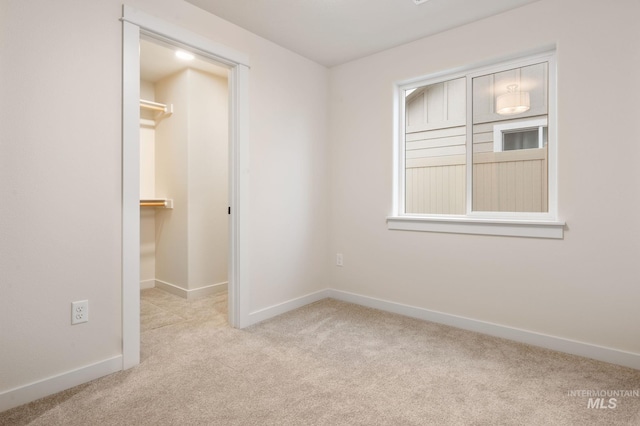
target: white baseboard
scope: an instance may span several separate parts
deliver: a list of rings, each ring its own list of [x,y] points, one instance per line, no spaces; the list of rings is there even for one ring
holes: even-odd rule
[[[119,355],[112,358],[93,364],[45,379],[0,393],[0,412],[19,406],[90,381],[113,373],[122,370],[122,356]]]
[[[243,322],[243,327],[249,326],[287,312],[324,299],[328,298],[330,290],[325,289],[300,297],[265,308],[250,313],[247,320]]]
[[[228,286],[228,282],[224,282],[208,285],[194,289],[186,289],[170,283],[159,280],[155,280],[155,287],[159,288],[173,294],[184,298],[188,300],[191,300],[215,294],[220,293],[227,290]]]
[[[147,279],[149,280],[144,280],[140,281],[140,288],[141,290],[153,288],[156,286],[156,280],[154,279]]]
[[[589,358],[636,369],[640,369],[640,354],[623,351],[558,337],[468,318],[398,303],[333,289],[327,290],[329,297],[339,300],[377,309],[419,319],[447,325],[467,330],[524,343],[557,351]]]

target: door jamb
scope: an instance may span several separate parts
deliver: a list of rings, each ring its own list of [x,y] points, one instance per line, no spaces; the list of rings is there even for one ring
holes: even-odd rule
[[[140,210],[139,203],[140,167],[139,112],[140,82],[139,44],[140,34],[195,52],[229,68],[229,198],[230,208],[228,287],[229,324],[240,329],[248,324],[248,226],[249,142],[248,138],[249,120],[249,90],[249,58],[244,54],[124,5],[122,20],[123,24],[122,145],[122,351],[123,369],[128,369],[140,363]]]

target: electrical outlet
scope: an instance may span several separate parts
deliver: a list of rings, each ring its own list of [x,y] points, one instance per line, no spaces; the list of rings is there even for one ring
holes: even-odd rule
[[[71,325],[88,322],[88,300],[72,302],[71,317]]]
[[[343,254],[341,253],[337,253],[336,256],[336,265],[342,267],[343,265]]]

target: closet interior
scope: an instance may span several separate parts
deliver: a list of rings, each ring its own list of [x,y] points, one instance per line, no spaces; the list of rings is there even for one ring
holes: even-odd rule
[[[151,40],[142,39],[140,45],[140,240],[140,289],[156,287],[189,299],[227,290],[228,236],[228,70],[196,55],[182,54],[182,58],[176,56],[176,48]]]

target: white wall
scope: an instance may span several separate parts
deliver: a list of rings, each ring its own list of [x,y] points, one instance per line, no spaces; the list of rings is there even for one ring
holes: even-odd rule
[[[2,138],[0,150],[0,193],[5,202],[0,203],[0,294],[0,392],[121,354],[121,236],[121,159],[120,76],[121,38],[117,2],[36,2],[4,1],[0,4],[2,65],[0,125]],[[90,323],[71,327],[70,322],[70,301],[89,299]]]
[[[330,69],[330,198],[331,202],[329,258],[331,285],[337,289],[414,306],[639,354],[640,295],[638,257],[640,252],[639,187],[640,129],[637,125],[640,107],[636,100],[640,87],[637,71],[640,67],[640,31],[635,18],[640,15],[640,3],[634,0],[610,2],[565,0],[542,0],[528,6]],[[384,218],[391,213],[393,82],[534,49],[557,43],[558,70],[559,212],[568,225],[564,240],[552,240],[398,231],[387,230]],[[344,253],[344,268],[334,267],[335,252]]]
[[[189,197],[189,77],[189,73],[185,70],[156,82],[156,98],[158,102],[173,105],[174,113],[156,125],[156,197],[173,199],[174,209],[157,209],[156,216],[156,279],[173,286],[188,289]]]
[[[141,108],[140,143],[140,196],[142,199],[155,197],[155,122],[154,117],[157,112]],[[140,98],[144,100],[155,101],[155,86],[152,82],[140,80]]]
[[[0,400],[8,405],[7,391],[118,356],[122,351],[121,296],[121,63],[122,47],[121,0],[90,1],[7,0],[0,2],[0,44],[2,61],[0,87],[0,191],[3,201],[0,206]],[[246,54],[250,57],[250,201],[251,229],[249,254],[251,310],[257,310],[325,288],[326,242],[326,96],[328,80],[327,69],[179,0],[130,0],[127,4]],[[70,301],[89,299],[90,322],[71,327],[70,323]]]
[[[228,233],[229,226],[228,205],[228,79],[190,69],[189,175],[189,289],[195,289],[219,284],[223,285],[227,282],[228,260]]]

